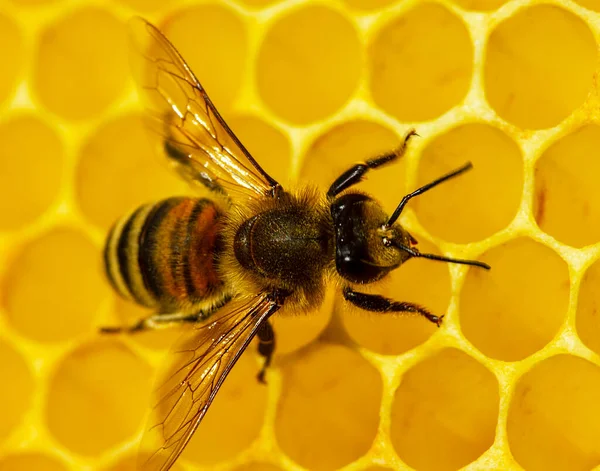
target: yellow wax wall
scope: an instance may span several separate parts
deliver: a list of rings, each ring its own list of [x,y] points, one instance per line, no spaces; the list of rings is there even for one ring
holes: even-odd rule
[[[139,118],[140,109],[127,66],[126,20],[139,13],[162,28],[178,47],[236,133],[267,170],[284,184],[307,180],[324,188],[347,166],[396,146],[411,126],[419,132],[402,162],[371,174],[361,188],[377,195],[390,212],[403,194],[470,160],[475,169],[410,203],[401,221],[419,241],[420,250],[485,261],[494,267],[489,271],[412,259],[376,291],[399,300],[419,302],[437,314],[448,313],[440,330],[423,319],[371,315],[348,309],[333,291],[315,316],[274,319],[279,348],[266,388],[254,380],[260,364],[253,347],[240,360],[176,469],[244,471],[505,470],[600,470],[600,135],[597,81],[600,28],[600,1],[404,0],[228,0],[203,2],[171,0],[0,0],[0,471],[131,470],[147,411],[153,372],[178,332],[155,332],[132,338],[99,337],[96,326],[136,321],[145,312],[114,297],[103,278],[100,261],[103,238],[113,220],[142,203],[191,191],[155,159]]]

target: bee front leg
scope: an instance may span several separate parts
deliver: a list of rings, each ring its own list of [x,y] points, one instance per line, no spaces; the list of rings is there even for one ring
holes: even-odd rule
[[[405,153],[409,141],[412,137],[417,135],[416,130],[412,129],[406,135],[403,142],[399,147],[392,151],[372,159],[367,160],[366,162],[354,165],[337,178],[330,187],[327,193],[328,200],[331,200],[342,191],[360,182],[368,171],[379,167],[383,165],[394,161],[401,157]]]
[[[380,295],[369,294],[357,292],[346,286],[343,293],[346,300],[358,307],[367,311],[382,313],[406,313],[420,315],[424,317],[439,327],[441,324],[444,316],[438,316],[431,313],[426,309],[413,303],[393,301]]]
[[[275,349],[276,344],[275,339],[275,333],[269,320],[267,320],[262,323],[257,332],[258,342],[259,340],[258,350],[259,354],[264,357],[264,361],[263,366],[256,377],[260,383],[266,384],[265,376],[267,368],[270,366]]]

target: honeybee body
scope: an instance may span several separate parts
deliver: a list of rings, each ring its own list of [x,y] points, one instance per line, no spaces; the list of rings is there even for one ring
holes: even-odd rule
[[[180,197],[142,206],[116,223],[108,235],[104,251],[105,270],[112,286],[121,296],[163,314],[182,312],[210,312],[212,307],[235,295],[243,295],[265,290],[279,289],[288,293],[290,306],[297,310],[308,310],[319,304],[323,297],[327,268],[333,269],[333,233],[331,216],[318,201],[317,194],[307,190],[300,197],[285,193],[273,206],[266,198],[247,208],[233,208],[229,211],[214,200]]]
[[[306,312],[320,306],[328,279],[336,280],[347,302],[367,312],[420,315],[439,326],[442,318],[415,304],[355,290],[382,279],[410,259],[418,257],[489,268],[485,263],[418,252],[416,239],[397,222],[408,200],[471,168],[470,163],[404,196],[390,217],[373,197],[352,189],[365,177],[366,173],[398,160],[403,154],[414,130],[408,132],[402,144],[389,152],[347,168],[323,194],[305,187],[295,193],[283,188],[259,164],[230,129],[181,55],[160,31],[139,17],[131,23],[134,73],[139,89],[147,104],[149,129],[159,138],[157,144],[169,163],[191,184],[203,186],[214,198],[177,197],[142,206],[116,223],[108,235],[104,253],[105,267],[110,283],[120,295],[152,309],[153,313],[130,327],[102,327],[103,333],[138,332],[164,324],[187,321],[195,324],[179,342],[173,368],[157,391],[156,416],[144,436],[144,443],[155,451],[148,458],[140,454],[138,471],[168,471],[183,451],[231,369],[256,336],[258,340],[258,353],[265,358],[257,379],[263,382],[275,350],[275,334],[268,319],[278,311]]]

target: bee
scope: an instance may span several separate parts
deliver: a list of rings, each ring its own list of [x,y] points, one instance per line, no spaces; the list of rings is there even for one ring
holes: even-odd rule
[[[201,422],[225,378],[255,336],[258,340],[258,353],[265,359],[257,377],[263,383],[275,349],[275,335],[268,319],[278,311],[307,313],[323,302],[326,284],[332,280],[339,285],[347,302],[362,310],[385,314],[403,313],[421,316],[439,327],[443,318],[418,305],[360,291],[360,286],[377,282],[414,257],[490,268],[482,262],[452,258],[419,252],[415,238],[397,222],[408,201],[471,168],[470,162],[405,196],[390,216],[374,198],[353,188],[370,172],[399,160],[416,131],[409,131],[399,148],[348,168],[332,183],[325,195],[307,187],[291,190],[285,189],[260,166],[224,121],[182,56],[158,29],[141,18],[132,19],[131,29],[137,61],[134,73],[140,94],[148,104],[148,125],[160,138],[161,152],[188,182],[208,188],[211,198],[175,197],[144,205],[114,224],[108,235],[103,255],[108,279],[118,294],[152,310],[153,314],[131,326],[102,328],[104,333],[135,332],[180,323],[191,323],[174,358],[176,369],[159,389],[156,422],[151,425],[143,440],[159,440],[152,456],[142,459],[137,468],[144,471],[170,470]]]

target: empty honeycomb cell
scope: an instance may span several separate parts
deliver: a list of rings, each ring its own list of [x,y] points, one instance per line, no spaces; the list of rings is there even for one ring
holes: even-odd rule
[[[562,7],[550,5],[537,5],[519,11],[498,25],[490,35],[484,69],[485,93],[490,104],[503,119],[523,128],[539,129],[555,126],[582,104],[590,91],[597,61],[597,44],[591,31],[582,20]]]
[[[35,386],[31,374],[29,367],[23,357],[8,344],[0,338],[0,365],[2,365],[2,376],[7,382],[4,387],[0,388],[0,409],[2,416],[2,420],[0,420],[0,444],[17,427],[27,410],[29,410],[32,392]],[[6,388],[6,384],[11,385]]]
[[[138,462],[138,457],[137,453],[120,460],[116,463],[108,467],[104,468],[104,471],[130,471],[135,470]],[[184,471],[184,468],[180,464],[176,463],[170,468],[170,471]],[[140,462],[145,462],[150,456],[146,453],[142,453],[140,456]]]
[[[235,99],[247,73],[248,39],[245,25],[233,11],[220,5],[197,5],[180,11],[169,17],[162,27],[164,33],[180,52],[219,110],[226,111]]]
[[[429,232],[448,241],[463,243],[481,240],[504,228],[512,221],[519,207],[523,184],[523,162],[520,148],[503,132],[486,124],[475,123],[459,126],[437,137],[426,146],[421,155],[418,177],[416,188],[422,186],[463,165],[468,161],[472,162],[474,169],[414,199],[411,204],[415,209],[418,219]]]
[[[491,446],[494,441],[499,405],[499,394],[498,383],[494,375],[482,365],[460,350],[447,348],[422,361],[406,372],[395,394],[391,417],[391,440],[400,458],[408,465],[420,471],[456,470],[473,461]]]
[[[317,138],[308,149],[302,160],[302,166],[300,172],[300,181],[318,186],[321,191],[325,192],[334,181],[345,171],[355,164],[378,156],[397,148],[402,141],[392,130],[379,124],[364,120],[356,120],[345,122],[329,130]],[[366,192],[377,199],[385,203],[388,211],[392,211],[405,193],[404,162],[402,157],[397,163],[369,172],[361,184],[357,188]]]
[[[425,121],[441,115],[461,102],[466,95],[471,81],[473,62],[473,46],[467,29],[461,19],[442,5],[431,3],[422,3],[387,23],[377,34],[368,49],[370,88],[374,101],[381,109],[403,121]]]
[[[283,16],[267,31],[257,59],[257,86],[261,97],[271,109],[285,119],[297,124],[305,124],[332,114],[345,104],[356,88],[361,70],[361,48],[356,31],[351,23],[337,12],[323,6],[311,5],[303,7]]]
[[[113,0],[114,3],[118,5],[125,5],[138,12],[146,13],[153,12],[157,10],[164,9],[168,8],[174,2],[171,0]]]
[[[454,0],[454,3],[467,10],[484,11],[489,11],[494,10],[505,4],[507,0]]]
[[[251,463],[247,464],[234,468],[234,471],[283,471],[280,467],[267,463]]]
[[[23,55],[22,46],[23,39],[17,25],[9,18],[4,15],[0,14],[0,49],[2,52],[2,72],[0,75],[0,103],[3,103],[10,95],[13,91],[17,83],[17,79],[20,74]]]
[[[385,7],[394,3],[394,0],[344,0],[345,4],[352,8],[355,8],[359,10],[365,10],[367,11]]]
[[[536,163],[535,176],[534,216],[540,228],[563,243],[576,247],[582,247],[600,241],[600,193],[598,189],[598,175],[600,175],[600,161],[592,157],[600,145],[600,126],[589,124],[562,138],[547,149]]]
[[[579,338],[591,349],[600,355],[600,292],[597,287],[600,286],[600,261],[597,261],[588,268],[581,282],[578,299],[578,304],[576,316],[576,327]]]
[[[33,79],[33,88],[41,103],[53,112],[63,117],[73,120],[91,118],[104,110],[117,99],[124,90],[129,74],[125,25],[104,10],[90,7],[78,10],[49,25],[38,39],[38,48]]]
[[[328,289],[323,303],[313,312],[298,315],[292,311],[280,311],[270,318],[276,335],[276,355],[283,355],[299,349],[304,346],[315,340],[328,324],[332,316],[336,292],[335,286]]]
[[[69,228],[59,227],[25,245],[12,261],[8,268],[3,296],[8,320],[13,327],[27,337],[43,342],[62,341],[72,338],[90,329],[100,302],[107,297],[109,292],[101,273],[99,250],[87,237],[78,231]]]
[[[291,145],[288,137],[282,132],[265,121],[257,117],[251,116],[238,116],[228,119],[228,124],[243,144],[264,169],[274,178],[283,185],[287,186],[291,171]]]
[[[343,311],[343,321],[348,334],[360,345],[382,354],[400,354],[413,348],[427,340],[437,329],[436,325],[421,316],[384,313],[369,313],[346,305]],[[445,315],[450,297],[450,276],[447,264],[424,259],[412,259],[391,274],[391,281],[375,289],[377,293],[398,301],[415,303],[425,307],[436,315]],[[419,241],[419,249],[424,253],[440,253],[433,245],[424,241]]]
[[[584,7],[597,12],[600,11],[600,0],[577,0],[577,3]]]
[[[118,340],[99,340],[79,346],[62,359],[48,385],[49,389],[46,400],[46,418],[48,429],[53,436],[72,452],[87,455],[97,455],[106,450],[132,438],[141,425],[149,404],[148,394],[151,384],[151,368]]]
[[[235,365],[196,432],[182,455],[183,458],[197,464],[210,465],[233,458],[237,454],[249,447],[258,436],[262,427],[267,403],[267,387],[256,379],[261,367],[255,347],[251,345],[248,350]]]
[[[136,115],[123,115],[99,127],[83,146],[80,152],[75,184],[77,200],[84,214],[94,223],[102,228],[107,229],[118,219],[142,204],[173,196],[191,194],[190,189],[181,178],[159,159],[140,117]]]
[[[63,0],[13,0],[11,1],[17,5],[27,7],[34,7],[47,5],[59,2]]]
[[[529,471],[588,471],[600,464],[600,448],[597,443],[600,432],[600,403],[598,399],[600,392],[600,367],[584,359],[568,355],[557,355],[535,365],[518,380],[511,400],[507,421],[507,435],[512,454],[519,464]]]
[[[249,6],[254,7],[260,8],[269,6],[277,3],[281,1],[282,0],[238,0],[238,2]]]
[[[279,400],[275,423],[275,433],[279,444],[284,452],[301,466],[316,471],[336,469],[350,463],[360,457],[370,448],[377,431],[382,390],[382,381],[377,370],[355,351],[338,345],[316,344],[294,356],[283,368],[283,388]]]
[[[482,352],[490,357],[506,361],[520,360],[543,348],[556,334],[566,318],[570,289],[568,266],[553,250],[527,238],[520,238],[489,250],[479,258],[493,268],[489,271],[470,268],[461,292],[460,305],[460,321],[463,334]]]
[[[63,157],[63,145],[54,130],[34,115],[27,114],[14,117],[0,124],[0,212],[3,216],[0,220],[0,230],[13,230],[33,221],[49,207],[56,197],[61,184]]]
[[[38,453],[23,453],[19,454],[9,455],[3,458],[0,458],[0,471],[67,471],[69,468],[57,459]]]

